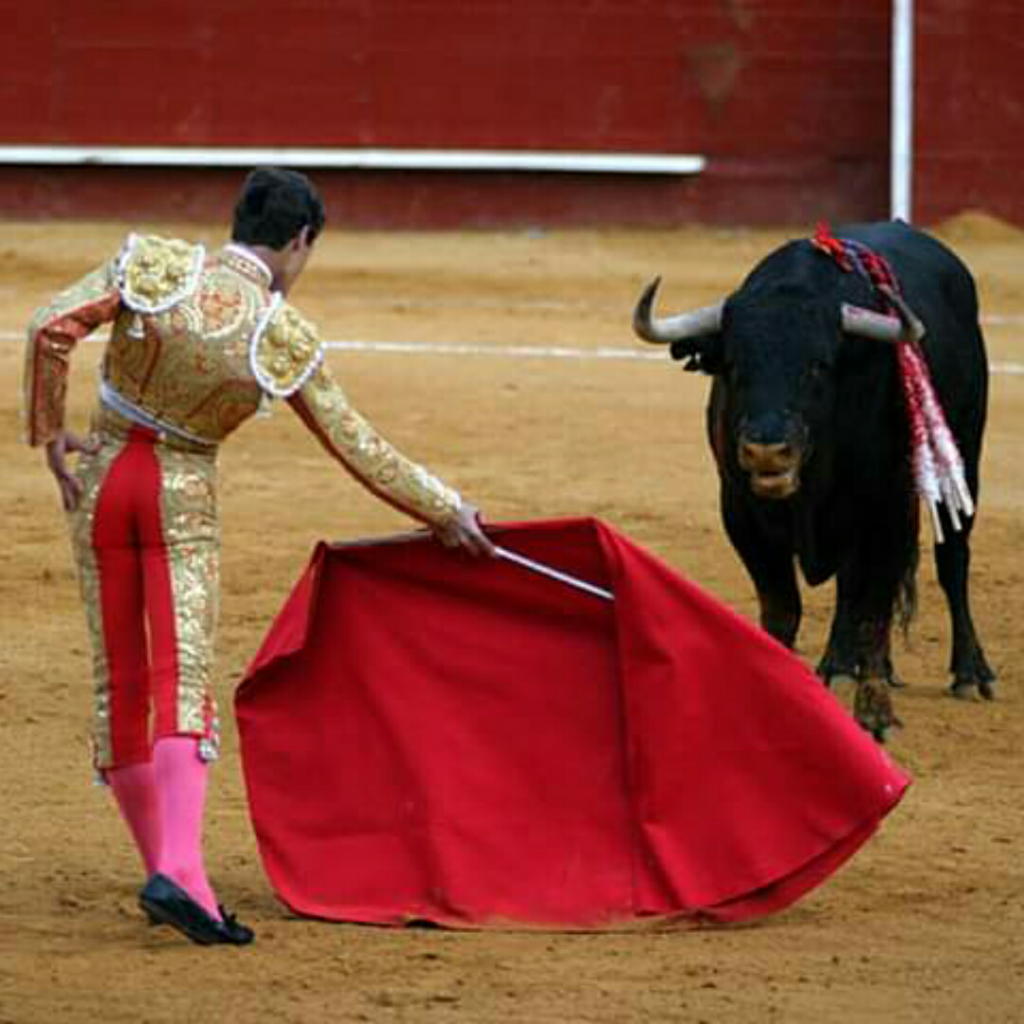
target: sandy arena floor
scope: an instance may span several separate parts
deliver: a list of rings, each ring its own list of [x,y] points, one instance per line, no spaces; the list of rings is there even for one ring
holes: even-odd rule
[[[1,521],[0,766],[0,1024],[163,1021],[574,1022],[1007,1022],[1024,1020],[1024,674],[1018,662],[1024,607],[1020,439],[1024,432],[1024,375],[994,374],[973,573],[973,612],[990,660],[1000,674],[1000,701],[967,705],[946,697],[949,628],[930,557],[921,563],[921,610],[908,644],[897,643],[898,665],[910,685],[897,699],[907,727],[889,746],[917,782],[875,839],[829,883],[786,913],[749,928],[646,934],[471,933],[332,925],[294,918],[276,901],[263,874],[247,815],[231,714],[233,688],[317,540],[386,534],[407,525],[330,463],[286,407],[246,426],[224,450],[225,582],[217,687],[227,729],[225,758],[215,770],[207,823],[207,864],[224,900],[259,931],[252,948],[201,950],[162,929],[147,929],[134,904],[141,873],[107,793],[92,786],[87,740],[90,689],[87,639],[56,491],[42,458],[20,442],[19,397],[23,324],[51,293],[115,251],[127,225],[5,224],[0,235],[0,393]],[[724,295],[786,232],[357,234],[329,231],[293,299],[321,324],[326,338],[473,346],[472,354],[332,350],[329,359],[354,402],[398,445],[456,485],[494,520],[593,515],[604,518],[749,617],[755,613],[752,591],[718,524],[715,473],[703,441],[702,409],[708,383],[659,359],[525,357],[507,347],[640,350],[628,326],[633,300],[645,279],[662,272],[665,307],[703,304]],[[1024,234],[969,214],[942,228],[978,276],[993,363],[1024,364]],[[81,427],[93,400],[98,344],[77,351],[72,386],[72,421]],[[811,661],[822,652],[832,589],[809,592],[800,650]],[[163,226],[216,244],[216,230]]]

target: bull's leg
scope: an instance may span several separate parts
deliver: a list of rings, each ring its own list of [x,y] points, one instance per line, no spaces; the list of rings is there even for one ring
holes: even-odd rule
[[[895,713],[889,692],[892,669],[889,651],[890,647],[891,620],[888,615],[861,621],[858,631],[858,644],[861,668],[858,678],[854,701],[854,718],[880,742],[884,742],[891,727],[901,727],[902,723]]]
[[[952,626],[952,645],[950,670],[953,674],[952,694],[958,698],[971,699],[977,690],[983,698],[992,700],[995,695],[995,675],[988,664],[976,634],[969,606],[968,588],[970,556],[969,541],[970,522],[966,522],[964,532],[955,532],[943,512],[944,543],[935,545],[935,560],[939,581],[947,600]]]
[[[855,679],[864,673],[862,648],[865,644],[858,639],[856,621],[844,588],[837,579],[835,610],[825,651],[816,669],[817,673],[830,689],[836,681],[844,678]],[[882,672],[889,686],[902,689],[906,685],[896,673],[891,654],[891,628],[886,628],[885,633]]]
[[[759,605],[759,618],[761,627],[775,639],[792,649],[795,645],[802,613],[801,601],[792,558],[790,555],[785,561],[781,560],[760,577],[754,575],[747,565],[755,584]]]
[[[773,542],[764,536],[742,505],[723,489],[721,504],[723,522],[728,536],[754,584],[758,599],[761,627],[775,639],[791,649],[795,646],[802,615],[802,605],[796,576],[793,553],[788,547]]]
[[[838,573],[836,608],[827,649],[818,671],[829,683],[841,676],[853,676],[856,681],[853,711],[855,719],[881,743],[889,730],[902,724],[894,711],[889,690],[894,676],[890,644],[893,598],[898,584],[891,574],[879,573],[879,567],[885,564],[880,551],[873,549],[850,560]]]
[[[856,626],[850,605],[849,587],[843,585],[844,575],[842,572],[837,575],[835,607],[825,652],[817,667],[817,673],[830,689],[837,680],[845,677],[856,678],[859,673],[857,659]]]

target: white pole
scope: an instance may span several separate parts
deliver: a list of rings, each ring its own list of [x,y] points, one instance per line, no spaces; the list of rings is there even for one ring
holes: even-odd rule
[[[539,574],[609,601],[614,601],[614,596],[611,592],[546,565],[499,546],[495,546],[496,553],[501,558],[512,562]]]
[[[912,132],[913,118],[914,11],[913,0],[895,0],[893,8],[892,38],[891,109],[891,217],[911,221],[912,203],[913,146]]]

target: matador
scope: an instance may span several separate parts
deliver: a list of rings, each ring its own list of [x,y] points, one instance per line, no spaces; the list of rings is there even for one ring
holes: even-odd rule
[[[50,464],[61,485],[92,643],[95,693],[94,765],[109,782],[142,856],[149,878],[140,901],[152,920],[171,924],[199,943],[248,942],[253,934],[216,903],[202,867],[200,841],[206,762],[217,756],[219,723],[209,681],[219,600],[219,529],[216,458],[220,444],[268,400],[285,400],[331,455],[373,494],[433,528],[445,544],[492,554],[473,507],[436,477],[397,451],[352,405],[324,362],[324,347],[315,326],[285,299],[324,221],[319,195],[303,174],[266,168],[249,175],[236,208],[232,242],[215,252],[180,239],[132,233],[117,255],[64,291],[34,316],[29,327],[24,381],[27,439],[31,445],[47,445]],[[77,342],[104,323],[110,325],[88,443],[64,430],[69,357]],[[79,452],[73,473],[64,464],[64,451]]]

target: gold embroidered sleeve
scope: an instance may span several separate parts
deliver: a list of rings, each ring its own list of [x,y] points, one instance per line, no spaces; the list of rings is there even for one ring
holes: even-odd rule
[[[114,262],[92,272],[61,293],[48,305],[38,310],[31,319],[27,333],[23,387],[25,430],[26,440],[33,446],[44,444],[56,437],[63,428],[70,354],[76,344],[98,326],[115,318],[120,307]]]
[[[364,417],[353,408],[325,365],[321,364],[299,391],[290,400],[291,405],[324,446],[359,482],[376,495],[412,517],[433,525],[443,524],[456,515],[461,505],[460,495],[420,466],[408,459],[377,433]]]

